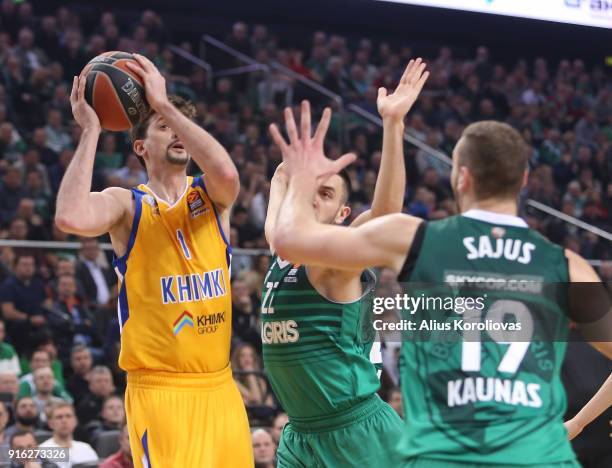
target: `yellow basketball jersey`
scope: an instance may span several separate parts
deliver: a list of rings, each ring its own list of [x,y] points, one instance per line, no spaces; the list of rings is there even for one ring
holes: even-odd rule
[[[223,232],[216,209],[207,194],[202,178],[188,178],[185,192],[172,206],[160,199],[145,184],[132,189],[135,205],[134,219],[126,254],[113,262],[119,279],[119,298],[118,311],[121,333],[120,367],[127,371],[142,369],[187,373],[218,372],[228,365],[232,323],[229,266],[231,248]]]

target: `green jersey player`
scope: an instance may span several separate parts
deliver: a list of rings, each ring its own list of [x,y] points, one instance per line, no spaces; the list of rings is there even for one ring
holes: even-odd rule
[[[403,343],[400,374],[404,400],[406,426],[399,450],[402,462],[395,466],[451,467],[482,466],[578,466],[562,421],[566,395],[560,381],[560,369],[565,350],[562,338],[568,324],[566,303],[561,295],[554,301],[539,300],[535,295],[511,295],[513,283],[527,278],[535,284],[600,281],[595,272],[582,257],[553,244],[529,228],[517,215],[517,196],[526,179],[528,151],[519,133],[506,124],[487,121],[468,125],[454,150],[451,183],[461,215],[429,223],[405,214],[392,214],[374,219],[356,228],[328,225],[317,221],[312,205],[318,178],[337,172],[351,162],[351,156],[332,162],[324,156],[320,141],[303,132],[300,139],[294,138],[289,145],[273,132],[275,141],[282,146],[289,183],[273,240],[278,255],[290,261],[316,266],[352,270],[381,266],[390,268],[399,274],[400,281],[443,284],[479,281],[497,286],[478,317],[471,311],[471,319],[509,318],[509,323],[521,322],[532,332],[511,343],[500,339],[486,340],[477,333],[468,340],[462,335],[451,344],[434,340],[410,340]],[[612,343],[595,339],[591,344],[612,358]],[[609,314],[597,319],[601,329],[610,330]],[[456,310],[450,310],[448,320],[455,320]]]
[[[370,359],[373,337],[362,331],[372,331],[367,318],[363,317],[361,303],[369,288],[362,288],[362,269],[339,269],[293,264],[275,255],[264,282],[262,306],[262,336],[264,363],[270,383],[290,421],[283,430],[277,453],[278,467],[365,467],[394,466],[399,463],[396,448],[403,432],[403,423],[395,411],[376,395],[380,385],[375,367]],[[379,90],[378,107],[384,126],[381,164],[371,209],[360,215],[351,224],[352,229],[375,217],[401,210],[405,188],[405,172],[403,160],[403,119],[415,101],[428,75],[421,60],[410,61],[395,92],[389,96],[384,89]],[[320,180],[311,206],[322,223],[340,224],[350,215],[350,209],[346,204],[350,190],[350,181],[345,173]],[[281,207],[287,188],[286,169],[281,165],[273,178],[266,225],[266,236],[274,252],[275,225],[283,215]],[[301,132],[310,134],[310,112],[308,103],[302,103]],[[291,141],[297,140],[297,130],[290,111],[286,111],[287,129]],[[320,125],[315,136],[322,141],[326,129]],[[329,124],[329,109],[321,121],[322,125]],[[271,131],[278,135],[278,130],[274,126]]]

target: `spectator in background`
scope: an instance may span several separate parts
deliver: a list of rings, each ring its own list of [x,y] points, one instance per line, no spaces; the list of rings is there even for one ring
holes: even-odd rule
[[[89,439],[94,445],[97,439],[97,438],[102,432],[116,430],[120,430],[124,424],[126,419],[126,414],[123,399],[115,394],[106,398],[103,403],[102,410],[98,418],[87,424],[87,428]]]
[[[108,367],[102,366],[95,366],[90,372],[88,377],[89,383],[89,391],[82,399],[77,408],[81,423],[84,425],[99,417],[105,399],[114,394],[115,388],[111,371]]]
[[[58,354],[54,339],[49,330],[44,328],[36,333],[31,335],[30,343],[34,351],[46,351],[51,361],[50,367],[52,368],[56,380],[63,390],[65,386],[63,367],[62,363],[57,358]],[[29,362],[22,360],[21,361],[22,372],[26,372],[30,371]]]
[[[235,279],[232,284],[232,311],[233,333],[243,341],[249,343],[261,350],[261,338],[259,332],[259,328],[258,310],[259,304],[256,297],[250,293],[247,283],[241,279]]]
[[[231,47],[247,55],[252,55],[251,43],[248,36],[248,28],[246,24],[242,22],[238,22],[233,25],[231,35],[227,39],[227,44]]]
[[[130,153],[127,158],[125,166],[120,168],[114,172],[113,177],[118,179],[115,184],[108,184],[111,185],[115,185],[127,188],[135,187],[138,185],[147,183],[148,178],[145,171],[135,155],[136,154]]]
[[[47,59],[43,51],[35,47],[34,42],[34,32],[28,27],[22,27],[18,34],[18,42],[13,51],[20,59],[24,66],[31,71],[39,69],[46,64]]]
[[[10,416],[7,405],[4,402],[0,401],[0,445],[8,444],[9,440],[9,437],[7,437],[6,432],[7,426],[10,419]]]
[[[237,345],[233,352],[231,360],[234,373],[234,378],[237,384],[239,390],[247,406],[254,405],[264,405],[268,399],[268,386],[266,381],[262,374],[261,362],[254,347],[247,343]]]
[[[71,356],[70,361],[72,373],[67,382],[67,389],[73,397],[76,405],[78,405],[82,398],[88,393],[89,387],[89,383],[87,377],[93,366],[93,359],[90,351],[85,345],[76,345],[71,351]]]
[[[40,444],[40,448],[44,448],[61,447],[69,449],[69,462],[58,462],[57,465],[61,468],[69,468],[80,463],[93,462],[98,460],[97,454],[89,444],[73,440],[74,431],[78,423],[73,406],[68,403],[63,402],[53,405],[49,411],[49,419],[48,424],[53,432],[53,436],[49,439]]]
[[[19,353],[23,351],[30,332],[44,326],[46,322],[46,311],[42,304],[51,305],[44,286],[40,279],[35,277],[36,265],[34,257],[28,254],[22,254],[17,258],[14,275],[5,280],[0,289],[0,298],[3,317],[7,323],[8,332],[13,344]]]
[[[82,245],[80,256],[80,260],[76,268],[76,275],[84,288],[87,299],[92,306],[102,306],[106,305],[111,297],[111,286],[116,280],[114,273],[100,263],[101,252],[97,238],[81,238]]]
[[[76,295],[77,289],[75,277],[67,274],[58,278],[57,292],[58,296],[48,315],[48,322],[51,329],[58,338],[58,346],[60,359],[63,363],[68,363],[71,349],[76,345],[82,345],[87,346],[95,357],[99,360],[103,358],[103,352],[100,347],[101,341],[95,325],[94,315],[84,306]]]
[[[0,247],[0,285],[11,275],[13,270],[15,259],[15,253],[13,249],[9,247]]]
[[[60,184],[66,170],[74,155],[74,149],[68,148],[62,151],[59,156],[57,162],[49,167],[48,174],[51,187],[53,193],[57,193],[59,189]]]
[[[32,450],[32,454],[38,447],[34,433],[30,430],[21,430],[14,433],[10,438],[10,444],[9,445],[11,450],[28,451]],[[13,468],[57,468],[57,465],[51,462],[39,459],[29,459],[26,461],[13,460],[9,467]]]
[[[123,166],[123,156],[117,149],[116,138],[113,133],[105,133],[102,138],[101,149],[96,153],[95,164],[94,166],[96,171],[100,172],[105,175],[117,170]]]
[[[122,428],[119,440],[120,449],[101,463],[100,468],[134,468],[129,440],[129,433],[126,424]]]
[[[20,373],[21,371],[17,354],[14,347],[4,341],[5,337],[5,322],[0,318],[0,374],[4,373],[8,373],[16,375]]]
[[[57,259],[57,261],[55,265],[54,278],[49,284],[53,298],[58,298],[58,286],[59,278],[65,275],[76,277],[76,260],[72,257],[66,257],[62,256]],[[75,277],[77,291],[76,296],[81,300],[85,300],[85,293],[82,285]]]
[[[285,426],[289,421],[287,413],[281,412],[274,418],[272,427],[270,432],[273,438],[275,444],[278,446],[282,432]]]
[[[53,390],[56,384],[51,367],[45,367],[36,370],[33,372],[34,378],[35,390],[33,393],[32,397],[38,409],[42,419],[44,423],[46,419],[45,410],[49,405],[65,401],[53,395]]]
[[[47,167],[48,167],[58,162],[58,154],[49,147],[47,141],[47,133],[43,127],[38,127],[33,131],[32,136],[32,141],[30,145],[31,149],[38,151],[41,162]]]
[[[404,417],[404,413],[402,396],[401,391],[398,387],[392,387],[387,393],[387,397],[386,401],[397,413],[403,420]]]
[[[51,356],[48,350],[39,349],[34,351],[30,360],[29,366],[31,371],[20,378],[19,392],[18,397],[27,396],[33,396],[36,392],[36,387],[34,377],[34,372],[39,369],[49,367],[53,369],[52,364]],[[67,401],[71,401],[71,398],[64,388],[62,383],[57,378],[57,370],[54,370],[55,384],[53,388],[53,395]]]
[[[261,428],[254,430],[252,434],[253,454],[256,468],[275,468],[276,464],[276,451],[277,447],[269,431]]]
[[[31,397],[21,397],[16,401],[14,412],[15,424],[8,427],[5,431],[5,437],[10,437],[15,433],[19,431],[35,431],[41,426],[39,411],[34,401]]]
[[[0,188],[0,223],[6,225],[12,220],[20,200],[24,197],[25,193],[23,188],[21,171],[17,167],[9,166],[6,170]]]
[[[13,405],[17,397],[19,385],[17,375],[13,373],[0,373],[0,401],[3,401]]]
[[[48,111],[47,118],[47,124],[44,128],[47,136],[47,144],[50,149],[56,153],[59,154],[71,145],[71,138],[63,125],[61,112],[55,108]]]

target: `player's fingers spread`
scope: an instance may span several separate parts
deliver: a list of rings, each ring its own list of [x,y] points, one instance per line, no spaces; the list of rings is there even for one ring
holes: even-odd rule
[[[400,83],[405,83],[410,75],[414,64],[414,60],[410,60],[404,71],[404,72],[400,80]]]
[[[322,147],[324,142],[325,137],[329,127],[331,118],[331,109],[328,107],[326,107],[323,112],[315,133],[314,138],[314,144],[318,147]]]
[[[420,66],[422,62],[422,60],[419,56],[414,62],[408,77],[407,76],[406,83],[411,84],[413,84],[415,79],[418,75],[418,71]]]
[[[419,81],[423,74],[427,65],[426,63],[421,63],[418,67],[414,75],[413,82],[413,83],[417,83]]]
[[[430,74],[429,70],[428,72],[427,70],[421,77],[418,82],[417,81],[416,87],[419,91],[422,89]]]
[[[299,142],[299,138],[293,113],[292,108],[286,107],[284,113],[286,128],[289,139],[291,145],[297,145]]]
[[[307,100],[303,100],[301,104],[301,122],[300,120],[301,128],[301,137],[304,142],[309,141],[311,136],[311,114],[310,105]]]
[[[151,67],[155,68],[155,67],[150,60],[146,58],[146,57],[139,54],[133,54],[134,57],[141,66],[145,71],[151,71],[152,69]]]
[[[288,148],[288,147],[285,140],[281,134],[279,129],[277,125],[276,124],[272,124],[269,126],[269,130],[273,140],[279,147],[280,148],[282,153],[284,154]]]
[[[137,74],[139,77],[143,77],[144,73],[145,75],[145,70],[140,66],[132,62],[126,62],[126,67],[130,70]]]
[[[352,153],[348,153],[343,155],[335,161],[333,163],[333,167],[334,173],[338,173],[343,169],[354,162],[357,158],[356,154]]]

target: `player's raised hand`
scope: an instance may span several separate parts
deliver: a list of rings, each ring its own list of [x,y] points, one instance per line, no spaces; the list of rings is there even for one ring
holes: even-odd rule
[[[391,94],[387,94],[387,89],[382,87],[378,89],[377,107],[382,119],[389,119],[402,120],[409,111],[418,97],[429,75],[429,71],[425,71],[426,65],[420,57],[415,60],[411,60],[405,70],[395,91]]]
[[[73,79],[73,85],[70,97],[70,101],[73,115],[76,122],[83,130],[90,129],[101,131],[100,121],[95,111],[87,102],[84,96],[86,83],[86,75],[79,77],[75,76]]]
[[[324,153],[324,140],[331,120],[331,110],[326,107],[314,135],[312,137],[310,103],[304,100],[301,105],[300,134],[298,132],[292,109],[286,107],[284,114],[289,143],[285,141],[276,125],[272,124],[269,129],[272,137],[281,150],[286,167],[286,172],[289,177],[299,174],[309,174],[319,178],[325,178],[337,173],[355,160],[356,156],[352,154],[346,154],[334,161],[326,157]]]
[[[166,84],[165,79],[158,69],[150,60],[143,56],[138,54],[133,54],[134,58],[138,63],[138,65],[128,61],[126,64],[127,67],[141,78],[144,84],[146,97],[147,101],[153,110],[159,112],[161,108],[169,102],[166,89]]]

